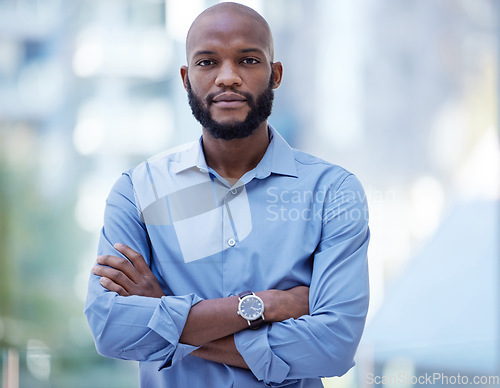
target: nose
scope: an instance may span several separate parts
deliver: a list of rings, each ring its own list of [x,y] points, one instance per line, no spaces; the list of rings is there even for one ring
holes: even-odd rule
[[[216,77],[215,82],[218,87],[228,87],[237,86],[241,85],[242,80],[237,71],[234,64],[225,62],[220,67]]]

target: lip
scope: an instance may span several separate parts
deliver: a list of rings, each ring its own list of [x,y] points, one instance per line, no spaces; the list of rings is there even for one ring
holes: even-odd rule
[[[215,103],[230,104],[235,104],[247,101],[245,97],[239,94],[230,92],[225,92],[218,95],[211,100]]]

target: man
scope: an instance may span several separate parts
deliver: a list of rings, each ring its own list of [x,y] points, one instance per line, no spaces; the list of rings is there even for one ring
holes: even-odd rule
[[[268,23],[251,8],[232,3],[221,3],[206,10],[193,22],[186,40],[187,66],[182,66],[181,74],[193,113],[203,127],[200,141],[154,158],[123,174],[108,197],[97,262],[90,279],[86,313],[99,352],[104,356],[140,361],[140,387],[260,387],[264,386],[321,387],[321,377],[342,375],[354,365],[353,358],[363,330],[368,304],[368,279],[366,254],[369,236],[365,196],[357,178],[343,169],[291,148],[267,122],[272,107],[273,91],[281,84],[283,68],[281,62],[274,62],[273,41]]]

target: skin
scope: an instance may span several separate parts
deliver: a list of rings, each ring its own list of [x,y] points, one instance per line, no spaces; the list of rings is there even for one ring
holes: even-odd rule
[[[282,80],[283,68],[281,62],[273,62],[272,39],[267,23],[257,14],[246,7],[230,3],[223,3],[211,8],[196,19],[189,32],[186,47],[186,51],[188,66],[181,66],[181,75],[186,91],[189,79],[194,93],[203,99],[210,94],[236,93],[240,91],[252,94],[255,98],[267,88],[272,73],[273,79],[273,89],[279,88]],[[203,146],[207,164],[225,178],[230,180],[237,180],[246,172],[256,167],[263,156],[269,143],[267,128],[267,120],[264,120],[251,136],[240,139],[225,140],[213,138],[207,130],[203,127]],[[242,122],[251,108],[243,101],[230,103],[216,102],[208,107],[214,120],[224,123]]]
[[[239,300],[237,296],[223,298],[203,300],[192,307],[180,338],[181,343],[199,346],[203,346],[190,354],[206,359],[243,368],[249,368],[237,350],[234,341],[233,334],[237,332],[248,328],[248,322],[236,314]],[[107,289],[123,296],[139,295],[149,297],[160,298],[165,295],[158,281],[146,263],[142,255],[125,245],[117,243],[114,247],[128,259],[107,255],[97,256],[97,264],[91,269],[94,274],[101,277],[100,282]],[[308,300],[309,288],[305,286],[298,286],[285,291],[275,289],[255,292],[264,302],[266,323],[279,322],[291,318],[296,319],[309,313]]]
[[[207,105],[213,119],[221,123],[237,123],[244,120],[250,109],[248,105],[238,92],[249,93],[255,98],[267,88],[272,74],[274,89],[280,86],[283,70],[281,62],[273,62],[273,43],[269,27],[262,17],[249,8],[233,3],[221,3],[206,10],[194,22],[189,32],[186,44],[187,66],[182,66],[180,72],[186,91],[189,79],[193,92],[204,101],[211,94],[216,95]],[[233,334],[248,328],[248,322],[237,315],[238,296],[203,301],[191,308],[180,339],[181,343],[202,346],[190,354],[208,360],[244,368],[249,368],[235,347]],[[264,120],[249,137],[227,140],[212,137],[207,129],[203,128],[202,142],[207,164],[232,183],[236,181],[246,172],[256,167],[266,151],[269,141],[266,119]],[[110,255],[98,257],[92,273],[101,277],[102,286],[123,296],[138,295],[157,298],[164,296],[163,290],[141,255],[125,245],[116,244],[115,248],[129,260]],[[309,314],[308,287],[301,286],[286,290],[263,290],[255,293],[264,301],[266,322],[272,323]]]

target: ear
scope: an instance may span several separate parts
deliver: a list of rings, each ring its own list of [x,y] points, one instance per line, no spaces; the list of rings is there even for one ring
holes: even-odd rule
[[[187,91],[188,87],[188,66],[183,65],[180,69],[180,73],[185,90]]]
[[[282,80],[283,72],[283,67],[281,62],[275,62],[271,64],[272,68],[273,76],[273,89],[277,89],[280,85]]]

